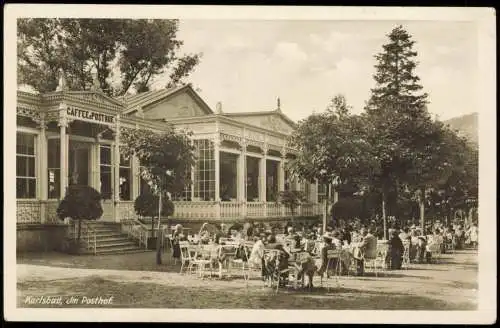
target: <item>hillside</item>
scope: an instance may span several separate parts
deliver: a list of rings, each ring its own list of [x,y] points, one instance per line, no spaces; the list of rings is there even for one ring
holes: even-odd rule
[[[459,133],[468,138],[472,143],[478,144],[478,114],[477,112],[469,114],[460,116],[444,121],[444,123],[450,125],[451,128],[459,131]]]

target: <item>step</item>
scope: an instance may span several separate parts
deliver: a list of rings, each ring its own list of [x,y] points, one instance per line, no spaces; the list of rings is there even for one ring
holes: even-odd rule
[[[135,247],[136,248],[122,247],[124,248],[104,249],[97,249],[95,254],[98,255],[109,255],[118,254],[137,253],[141,253],[148,252],[148,250],[143,249],[145,248],[141,248]],[[93,250],[85,250],[87,249],[80,251],[80,254],[94,254]]]
[[[101,237],[97,237],[96,240],[98,244],[107,243],[105,242],[122,241],[132,241],[132,239],[127,237],[126,235],[117,235],[119,236]]]
[[[138,247],[138,243],[137,243],[134,241],[127,239],[123,240],[122,238],[122,240],[118,240],[112,241],[114,240],[109,241],[105,241],[103,242],[97,241],[97,248],[107,248],[125,246],[134,246]]]

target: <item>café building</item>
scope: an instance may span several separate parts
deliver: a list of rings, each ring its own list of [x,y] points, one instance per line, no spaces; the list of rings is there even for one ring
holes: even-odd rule
[[[325,186],[292,179],[285,170],[285,161],[294,155],[294,150],[287,148],[286,141],[296,124],[284,114],[278,101],[276,108],[266,111],[230,113],[223,110],[219,102],[213,110],[190,85],[148,92],[117,98],[111,98],[95,87],[89,91],[68,90],[62,78],[56,91],[47,93],[17,92],[16,173],[17,225],[48,225],[61,223],[56,216],[56,209],[69,184],[89,185],[102,193],[103,221],[118,222],[136,219],[132,201],[148,186],[139,176],[140,165],[136,158],[124,159],[120,152],[120,131],[121,127],[149,129],[160,133],[170,124],[193,132],[192,139],[196,149],[197,160],[190,173],[193,182],[180,193],[171,195],[175,205],[174,218],[188,220],[226,220],[248,218],[263,219],[290,216],[289,211],[277,201],[279,192],[286,189],[302,190],[306,194],[307,202],[301,205],[296,214],[300,216],[313,216],[322,214],[321,202],[326,197]]]

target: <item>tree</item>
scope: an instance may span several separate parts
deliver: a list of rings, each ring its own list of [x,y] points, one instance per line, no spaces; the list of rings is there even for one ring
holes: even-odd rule
[[[173,203],[170,199],[164,199],[161,204],[162,208],[160,213],[160,196],[153,194],[150,190],[142,193],[135,199],[134,204],[134,209],[137,214],[144,217],[151,217],[152,221],[152,231],[154,231],[154,217],[158,218],[160,214],[167,217],[173,215],[175,207]]]
[[[191,142],[190,137],[191,133],[184,131],[176,131],[171,125],[165,132],[159,133],[145,129],[123,129],[121,135],[124,146],[120,148],[121,153],[127,158],[133,156],[137,157],[141,166],[140,173],[141,177],[151,186],[151,192],[158,198],[158,203],[151,201],[146,202],[145,209],[150,206],[146,204],[162,204],[157,207],[163,209],[162,199],[168,201],[167,192],[174,193],[182,191],[185,187],[191,183],[189,171],[194,163],[194,148]],[[161,259],[160,238],[157,238],[157,264],[161,264]],[[159,216],[158,221],[158,231],[160,231],[161,220]]]
[[[348,106],[343,96],[337,95],[325,112],[314,114],[299,122],[296,128],[290,137],[288,142],[291,147],[297,150],[297,156],[289,162],[288,168],[292,174],[311,182],[316,181],[321,184],[332,185],[339,185],[347,183],[361,184],[365,183],[374,169],[371,165],[375,164],[367,137],[366,124],[363,117],[350,114]]]
[[[413,167],[414,153],[424,153],[426,145],[424,141],[430,137],[427,128],[431,123],[431,119],[427,109],[427,94],[422,91],[423,87],[419,83],[420,79],[415,73],[417,52],[412,49],[415,43],[401,25],[391,31],[388,36],[389,42],[383,46],[383,51],[375,56],[377,62],[374,78],[376,85],[371,91],[371,96],[366,106],[366,121],[370,126],[370,143],[373,148],[379,169],[372,182],[382,193],[382,215],[384,222],[384,237],[387,237],[386,220],[386,205],[388,193],[392,190],[397,194],[406,183],[407,171]]]
[[[80,244],[81,232],[81,226],[82,220],[96,220],[102,216],[103,210],[101,204],[101,196],[98,191],[89,186],[83,185],[69,185],[64,198],[59,205],[56,212],[59,219],[63,220],[68,217],[78,221],[78,227],[76,243],[74,246],[76,251]]]
[[[279,202],[284,205],[284,206],[290,210],[292,218],[292,226],[294,222],[295,211],[306,199],[305,195],[302,191],[292,190],[284,190],[286,191],[281,191],[279,194]]]
[[[168,74],[169,80],[165,87],[171,87],[181,84],[199,62],[201,54],[178,54],[183,42],[177,39],[179,20],[133,19],[75,19],[23,18],[18,20],[18,80],[20,84],[28,84],[40,92],[50,92],[55,90],[58,82],[58,73],[61,68],[65,71],[69,88],[77,90],[89,90],[92,86],[92,69],[96,68],[99,85],[103,92],[111,96],[121,96],[132,90],[139,92],[148,91],[154,78],[164,74]],[[118,86],[114,85],[113,81],[118,81]]]

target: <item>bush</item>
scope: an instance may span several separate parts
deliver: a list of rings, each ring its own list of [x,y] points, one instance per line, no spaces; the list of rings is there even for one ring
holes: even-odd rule
[[[59,219],[63,220],[68,217],[74,220],[78,220],[78,227],[77,244],[79,245],[81,230],[81,220],[95,220],[101,217],[103,213],[101,202],[102,197],[100,193],[92,187],[84,185],[70,185],[67,189],[66,195],[59,205],[56,212]]]

